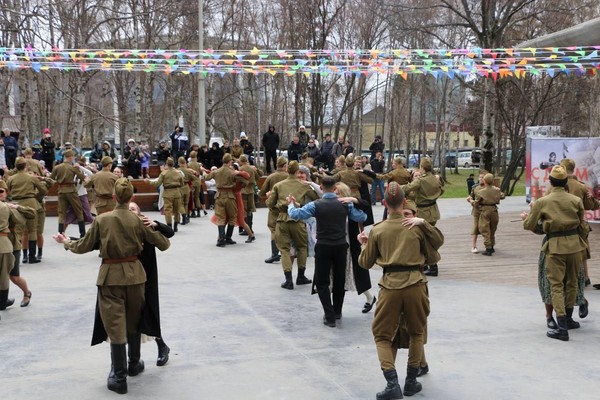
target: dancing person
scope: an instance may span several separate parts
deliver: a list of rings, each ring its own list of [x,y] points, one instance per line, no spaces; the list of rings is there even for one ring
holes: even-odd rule
[[[499,220],[497,205],[505,196],[501,190],[493,185],[494,176],[488,173],[484,177],[483,183],[484,185],[481,189],[477,191],[475,199],[475,206],[479,207],[480,213],[478,221],[478,229],[483,237],[485,250],[481,255],[490,256],[495,252],[494,248],[495,242],[495,234]]]
[[[288,178],[287,167],[288,161],[285,157],[281,156],[277,160],[276,167],[277,165],[277,170],[268,176],[262,186],[259,192],[259,197],[268,197],[268,195],[276,184]],[[267,226],[271,234],[271,256],[265,259],[265,263],[272,263],[280,261],[281,259],[280,253],[275,240],[276,225],[278,216],[280,210],[274,206],[272,207],[267,206],[269,210],[267,220]]]
[[[174,167],[174,159],[169,157],[164,168],[157,179],[150,180],[146,178],[146,182],[156,187],[163,186],[162,196],[163,194],[165,220],[166,224],[173,228],[174,233],[178,231],[178,225],[180,217],[181,197],[181,193],[180,188],[183,184],[183,178],[179,172]]]
[[[66,150],[63,155],[63,162],[55,166],[51,174],[50,178],[56,181],[58,185],[58,233],[64,233],[64,226],[67,209],[71,206],[78,222],[80,235],[82,238],[85,234],[85,223],[83,210],[80,198],[77,193],[76,184],[76,178],[80,181],[84,181],[85,177],[78,167],[72,165],[75,154],[72,150]]]

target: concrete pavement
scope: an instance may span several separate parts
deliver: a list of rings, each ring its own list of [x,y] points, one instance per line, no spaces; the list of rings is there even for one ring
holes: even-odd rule
[[[142,345],[142,357],[146,362],[146,372],[129,380],[129,398],[138,399],[371,399],[385,386],[370,329],[373,313],[361,314],[364,297],[347,292],[342,321],[335,330],[321,324],[322,312],[317,296],[311,296],[309,286],[297,286],[293,292],[278,287],[283,278],[281,265],[263,263],[270,251],[265,208],[255,214],[257,241],[248,245],[236,234],[238,245],[216,248],[216,227],[204,216],[181,228],[168,251],[159,254],[162,326],[164,339],[171,348],[171,359],[165,367],[155,367],[157,351],[154,342]],[[531,399],[560,398],[595,399],[600,370],[597,361],[600,326],[596,305],[600,303],[600,291],[587,291],[592,309],[579,330],[571,331],[571,342],[562,342],[546,338],[543,308],[536,288],[482,282],[445,280],[443,275],[430,279],[431,311],[426,352],[431,372],[420,379],[424,390],[413,398],[448,399]],[[56,218],[48,218],[44,261],[39,264],[22,266],[22,276],[27,279],[34,296],[28,308],[12,307],[0,313],[0,361],[1,370],[0,392],[5,399],[110,399],[120,397],[106,389],[106,379],[110,365],[109,345],[90,346],[96,290],[94,284],[100,261],[96,253],[74,255],[49,239],[49,232],[56,230]],[[464,199],[440,200],[443,217],[448,223],[469,213]],[[503,201],[501,210],[515,212],[528,208],[522,197]],[[399,352],[397,366],[403,384],[407,350]],[[381,270],[371,272],[375,295]],[[10,292],[20,302],[21,292],[13,285]],[[309,259],[308,274],[312,275],[314,259]],[[158,213],[147,214],[162,221]],[[376,216],[384,210],[376,206]],[[532,245],[532,259],[537,255]]]

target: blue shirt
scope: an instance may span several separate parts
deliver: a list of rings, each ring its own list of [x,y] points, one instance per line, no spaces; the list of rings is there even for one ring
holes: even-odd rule
[[[294,204],[288,204],[288,213],[291,218],[298,220],[304,220],[315,216],[315,212],[316,208],[314,201],[307,204],[300,208],[295,207]],[[352,203],[347,204],[348,208],[348,217],[352,220],[360,223],[366,221],[367,217],[366,213],[354,207]],[[321,198],[337,198],[337,194],[330,192],[325,192]]]

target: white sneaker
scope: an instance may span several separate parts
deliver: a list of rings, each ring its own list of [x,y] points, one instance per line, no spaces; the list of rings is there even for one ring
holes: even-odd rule
[[[475,254],[480,252],[478,250],[476,247],[473,247],[471,251],[471,252]]]

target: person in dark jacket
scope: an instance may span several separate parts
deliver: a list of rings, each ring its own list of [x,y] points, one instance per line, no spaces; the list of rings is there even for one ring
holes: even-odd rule
[[[51,172],[54,165],[55,159],[55,150],[54,150],[56,146],[52,138],[51,133],[49,128],[45,128],[43,133],[43,137],[41,142],[42,152],[42,159],[45,163],[46,169]]]
[[[372,161],[376,158],[377,152],[379,152],[383,153],[385,145],[382,140],[382,136],[378,135],[374,137],[374,142],[370,145],[369,149],[371,152],[371,161]]]
[[[126,169],[127,175],[135,179],[139,179],[141,172],[141,152],[134,139],[129,139],[128,144],[124,149],[122,162]]]
[[[275,132],[275,128],[273,125],[269,125],[268,131],[263,134],[262,141],[262,145],[264,149],[265,154],[265,158],[266,170],[267,174],[271,174],[272,168],[276,169],[277,150],[278,150],[280,142],[279,134]],[[272,166],[270,165],[272,160]]]
[[[315,140],[312,138],[310,138],[307,145],[306,149],[305,149],[308,155],[308,157],[312,158],[315,162],[319,159],[321,154],[319,149],[318,148],[315,143]]]
[[[208,152],[208,157],[210,161],[210,167],[215,166],[219,169],[222,165],[222,160],[224,153],[223,149],[219,146],[218,142],[213,142],[211,148]]]
[[[210,166],[209,152],[207,144],[203,144],[200,148],[200,149],[197,156],[198,160],[198,162],[202,164],[203,167],[208,169],[212,166]]]
[[[293,139],[288,148],[288,160],[291,161],[300,161],[301,156],[304,151],[304,146],[300,140],[299,136],[298,135],[294,135]]]
[[[254,165],[254,147],[250,141],[249,140],[246,133],[241,131],[240,136],[240,145],[243,149],[243,152],[248,158],[250,165]]]
[[[4,135],[3,140],[5,155],[6,163],[9,170],[14,168],[18,150],[18,145],[17,141],[15,137],[11,136],[11,133],[9,129],[4,129]]]
[[[189,146],[189,139],[187,135],[188,134],[184,132],[184,128],[176,125],[173,133],[170,134],[171,144],[171,148],[172,156],[175,161],[175,166],[178,166],[177,161],[179,157],[185,157],[187,150]]]
[[[165,165],[167,160],[171,155],[171,153],[167,146],[167,143],[164,141],[160,141],[159,146],[156,151],[156,155],[157,161],[159,166]]]

